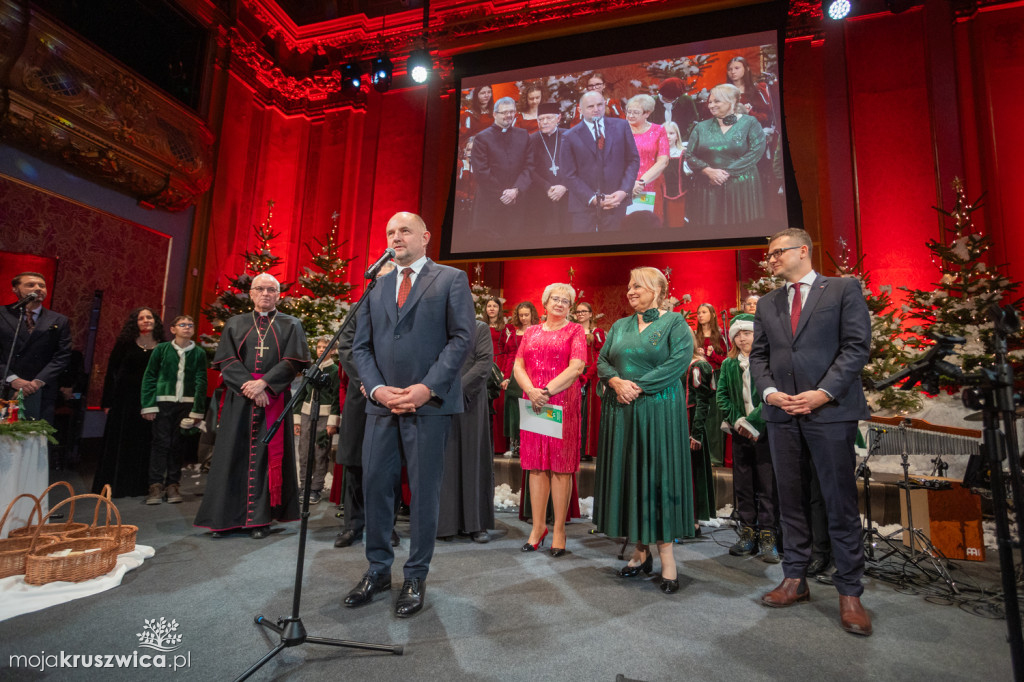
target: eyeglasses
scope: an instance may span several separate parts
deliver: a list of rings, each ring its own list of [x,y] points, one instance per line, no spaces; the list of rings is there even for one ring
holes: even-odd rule
[[[797,246],[793,246],[781,248],[774,250],[770,252],[766,253],[766,260],[771,261],[775,259],[780,258],[783,253],[787,251],[801,248],[802,244]]]
[[[642,116],[645,112],[642,110],[631,109],[627,109],[625,113],[629,116]]]
[[[604,84],[603,82],[598,82],[600,83],[587,84],[586,87],[587,90],[596,90],[602,88],[603,88]]]
[[[584,309],[579,309],[574,312],[578,315],[583,314],[590,314],[591,312],[590,310]]]
[[[274,293],[278,292],[278,288],[274,287],[254,287],[250,290],[259,294],[266,293]]]
[[[571,305],[572,301],[568,299],[560,297],[554,296],[550,296],[548,300],[552,303],[559,304],[567,306]]]
[[[176,326],[185,329],[193,328],[195,324],[183,322],[180,322],[173,326]]]

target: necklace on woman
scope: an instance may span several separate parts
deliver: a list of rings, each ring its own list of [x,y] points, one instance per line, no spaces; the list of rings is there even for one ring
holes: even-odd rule
[[[551,162],[550,170],[553,176],[557,177],[557,175],[559,168],[556,164],[556,158],[558,151],[558,143],[559,137],[557,129],[554,134],[555,139],[554,146],[554,152],[548,149],[548,146],[546,142],[545,135],[541,132],[541,137],[542,143]]]
[[[268,321],[269,323],[267,331],[261,334],[258,325],[258,319],[255,311],[252,312],[254,323],[254,328],[259,342],[255,349],[258,353],[258,357],[262,360],[263,351],[267,350],[270,348],[265,345],[264,340],[269,332],[273,322],[273,320],[268,317]]]

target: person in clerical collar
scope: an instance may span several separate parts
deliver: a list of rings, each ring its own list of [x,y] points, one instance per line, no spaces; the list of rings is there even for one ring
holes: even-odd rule
[[[472,237],[483,244],[490,243],[495,239],[505,239],[521,228],[524,215],[522,196],[531,184],[528,163],[529,134],[523,129],[513,126],[516,114],[516,101],[510,97],[500,97],[494,105],[494,124],[475,136],[471,156],[471,165],[476,186],[474,196]]]
[[[566,179],[568,155],[564,150],[563,131],[559,126],[562,111],[557,103],[541,103],[538,108],[537,120],[540,130],[530,136],[529,157],[528,165],[531,171],[531,186],[527,196],[527,219],[524,225],[537,235],[548,236],[568,232],[568,205]]]
[[[201,505],[193,524],[211,530],[214,538],[235,530],[246,530],[255,540],[267,537],[272,520],[284,521],[297,520],[299,513],[293,433],[288,427],[279,429],[268,445],[261,440],[288,402],[290,383],[310,362],[309,349],[301,323],[297,318],[275,311],[280,295],[280,283],[272,276],[264,272],[253,279],[249,293],[254,305],[253,311],[231,317],[225,325],[211,366],[220,371],[225,389],[212,465]]]

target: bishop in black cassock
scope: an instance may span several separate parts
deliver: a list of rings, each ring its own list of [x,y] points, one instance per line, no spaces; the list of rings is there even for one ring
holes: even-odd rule
[[[278,282],[272,277],[262,273],[253,280],[251,292],[256,308],[252,313],[235,316],[226,322],[212,365],[221,372],[225,389],[213,457],[205,493],[193,525],[219,532],[240,528],[249,530],[254,538],[264,538],[271,520],[286,521],[298,520],[299,511],[293,436],[289,423],[279,429],[268,446],[259,441],[281,413],[289,398],[289,387],[292,381],[310,362],[309,350],[300,320],[277,312],[274,307],[280,295]]]
[[[559,128],[560,112],[558,103],[540,103],[538,111],[539,130],[530,135],[528,165],[531,175],[531,183],[527,195],[526,220],[523,233],[543,237],[569,233],[568,195],[566,177],[573,159],[571,154],[566,152],[562,137],[565,131]]]

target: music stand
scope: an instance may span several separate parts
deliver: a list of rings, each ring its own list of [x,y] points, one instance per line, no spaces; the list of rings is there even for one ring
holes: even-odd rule
[[[870,515],[869,471],[864,475],[865,487],[865,499],[868,506],[867,516],[868,526],[864,532],[868,559],[879,563],[896,554],[906,561],[928,575],[928,565],[943,580],[954,595],[960,594],[960,590],[956,582],[951,576],[945,564],[949,561],[942,552],[935,547],[921,529],[915,527],[913,520],[911,490],[925,487],[910,480],[909,472],[909,455],[907,443],[907,431],[910,420],[905,419],[896,426],[896,431],[901,448],[900,456],[903,473],[903,480],[896,484],[904,490],[907,518],[907,525],[885,535],[873,528]],[[869,542],[869,538],[874,538],[888,546],[888,551],[876,560],[874,556],[875,543]],[[879,449],[883,438],[891,432],[887,429],[871,427],[879,436],[872,447],[872,451]],[[898,537],[904,533],[908,534],[910,542],[909,547]],[[861,466],[867,471],[866,463],[872,452],[871,451]]]

